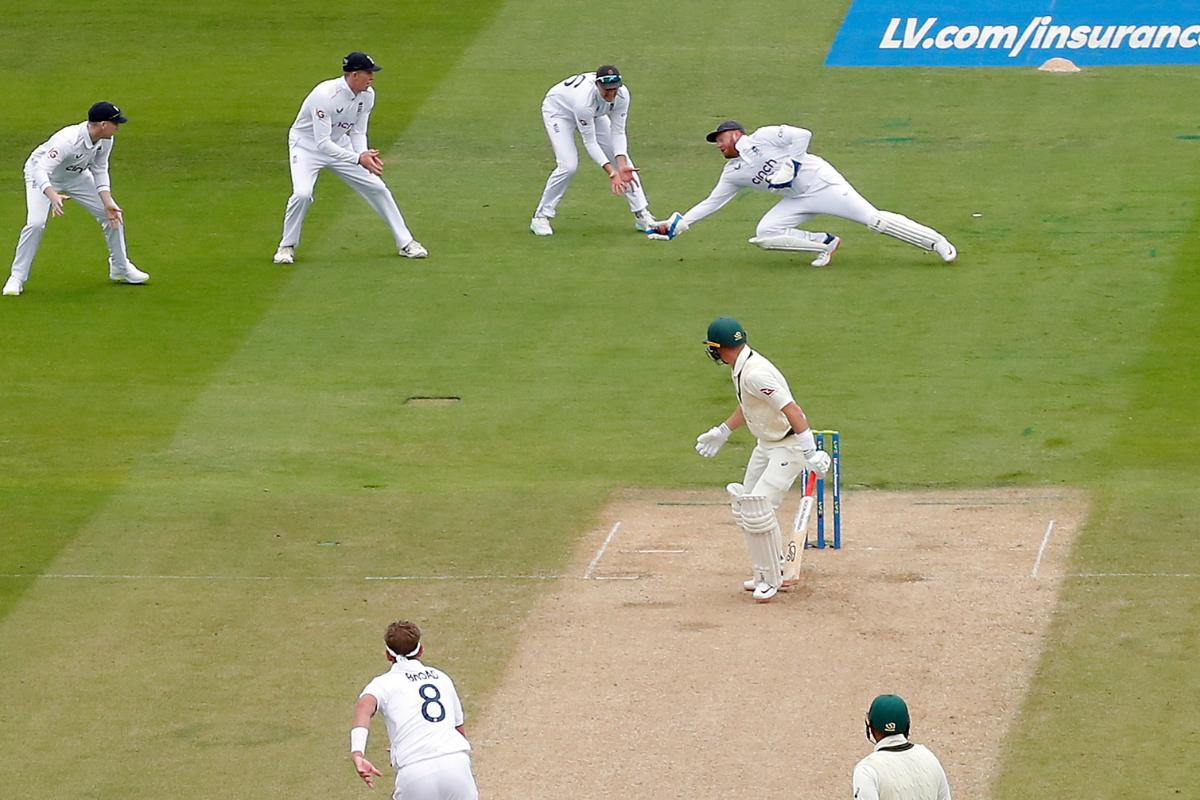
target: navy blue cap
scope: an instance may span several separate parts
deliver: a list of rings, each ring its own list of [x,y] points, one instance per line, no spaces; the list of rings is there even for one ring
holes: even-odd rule
[[[382,69],[370,56],[363,52],[355,51],[345,56],[343,60],[342,68],[344,72],[365,71],[372,72],[376,72]]]
[[[95,103],[91,106],[88,112],[88,122],[110,122],[122,124],[128,121],[117,106],[109,102],[104,101]]]
[[[731,130],[736,130],[745,133],[744,127],[737,120],[727,120],[720,123],[715,130],[706,135],[706,141],[713,143],[719,134]]]

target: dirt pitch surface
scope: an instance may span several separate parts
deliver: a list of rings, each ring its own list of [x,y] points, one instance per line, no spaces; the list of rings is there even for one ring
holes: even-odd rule
[[[843,550],[807,550],[800,587],[759,605],[740,587],[749,572],[743,537],[732,521],[723,492],[623,493],[610,504],[567,577],[555,583],[528,618],[518,650],[492,701],[467,726],[476,746],[475,770],[483,796],[495,798],[560,798],[849,797],[851,768],[868,750],[861,719],[873,695],[892,691],[907,698],[914,717],[913,738],[940,754],[956,797],[986,797],[997,768],[999,746],[1024,697],[1051,615],[1072,540],[1086,513],[1084,495],[1062,489],[920,493],[850,492],[843,497]],[[793,505],[788,504],[779,515],[790,526]]]

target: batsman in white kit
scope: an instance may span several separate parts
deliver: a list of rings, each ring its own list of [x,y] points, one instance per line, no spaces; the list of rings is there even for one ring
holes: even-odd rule
[[[869,202],[826,160],[807,151],[813,134],[808,130],[787,125],[766,126],[747,134],[739,122],[727,119],[705,137],[708,142],[714,143],[727,160],[718,183],[709,196],[684,213],[675,212],[648,235],[651,239],[670,240],[688,230],[692,225],[722,208],[745,188],[777,194],[781,199],[758,223],[755,236],[748,241],[764,249],[815,254],[811,266],[820,267],[828,265],[842,240],[832,233],[807,231],[799,227],[821,213],[847,219],[940,256],[945,263],[954,261],[958,252],[952,243],[938,231],[896,213],[878,209]]]
[[[396,772],[394,800],[478,800],[478,792],[471,770],[469,754],[471,748],[463,733],[464,715],[453,681],[442,671],[422,663],[423,648],[419,626],[411,622],[397,621],[388,626],[385,635],[386,659],[393,664],[390,670],[370,681],[360,695],[355,707],[350,738],[351,759],[360,778],[371,788],[381,772],[365,757],[371,717],[378,711],[386,722],[391,763]]]
[[[555,155],[556,166],[549,176],[529,228],[537,236],[550,236],[554,233],[551,222],[580,163],[574,133],[578,130],[587,153],[608,176],[613,194],[624,195],[634,216],[636,230],[647,231],[657,224],[652,215],[637,170],[628,153],[627,121],[631,95],[615,65],[602,65],[594,72],[586,72],[571,76],[550,88],[543,100],[542,109],[543,122]]]
[[[20,233],[9,277],[3,288],[3,296],[21,296],[50,215],[58,218],[64,215],[64,202],[73,199],[87,210],[101,225],[109,254],[108,263],[110,280],[132,284],[143,284],[151,277],[138,269],[128,258],[123,225],[123,211],[112,196],[109,174],[109,161],[118,127],[128,121],[119,108],[109,102],[97,102],[90,107],[87,121],[62,128],[33,151],[24,165],[27,211],[27,221]]]
[[[375,102],[374,74],[382,69],[369,55],[355,51],[343,58],[343,76],[320,83],[306,97],[289,131],[289,160],[293,190],[286,205],[282,237],[273,259],[276,264],[293,264],[306,215],[313,201],[313,193],[319,171],[330,169],[366,201],[389,226],[400,255],[409,258],[426,258],[429,252],[412,236],[389,189],[382,179],[383,163],[377,150],[369,148],[367,136],[369,119]]]
[[[709,459],[717,454],[734,430],[745,425],[757,439],[741,482],[727,485],[733,517],[743,531],[752,563],[753,577],[742,585],[759,603],[771,600],[780,589],[796,581],[803,544],[786,553],[776,512],[797,477],[806,469],[823,476],[832,463],[829,454],[818,450],[806,416],[795,401],[784,376],[769,360],[749,347],[746,332],[736,319],[720,316],[709,325],[705,342],[708,354],[716,363],[731,366],[731,376],[738,405],[725,421],[696,438],[696,451]]]

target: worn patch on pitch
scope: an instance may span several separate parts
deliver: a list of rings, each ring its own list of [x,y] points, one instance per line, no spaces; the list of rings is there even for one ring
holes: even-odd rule
[[[1000,744],[1023,699],[1050,619],[1072,540],[1086,513],[1084,494],[1071,490],[923,492],[848,492],[843,495],[843,550],[807,550],[799,588],[759,606],[740,588],[749,571],[743,536],[731,520],[723,492],[622,493],[606,508],[567,576],[548,591],[525,622],[521,643],[495,695],[472,726],[478,783],[489,796],[597,798],[633,794],[667,798],[715,796],[846,797],[854,764],[870,750],[861,727],[865,709],[876,693],[895,692],[909,700],[915,739],[940,755],[956,796],[985,797],[997,767]],[[790,525],[796,495],[779,516]]]

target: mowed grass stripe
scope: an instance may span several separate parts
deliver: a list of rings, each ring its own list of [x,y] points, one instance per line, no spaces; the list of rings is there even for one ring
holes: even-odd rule
[[[166,15],[158,5],[130,3],[105,18],[138,46],[113,50],[109,32],[86,25],[54,27],[40,10],[11,10],[5,15],[8,47],[0,58],[0,71],[27,113],[13,122],[0,153],[12,179],[0,187],[0,211],[14,243],[25,209],[18,169],[30,150],[54,130],[77,119],[98,96],[118,101],[132,120],[119,137],[112,167],[115,195],[126,209],[132,255],[154,277],[148,288],[113,287],[105,279],[102,242],[91,219],[76,207],[50,225],[24,297],[1,306],[0,405],[9,411],[0,443],[0,568],[27,574],[39,573],[126,481],[135,463],[167,442],[193,400],[268,309],[293,273],[269,265],[290,183],[286,163],[286,130],[304,93],[316,82],[337,73],[340,56],[355,46],[370,50],[387,68],[380,107],[373,119],[373,142],[386,149],[412,118],[472,38],[489,22],[499,3],[478,2],[466,13],[434,3],[406,3],[402,8],[333,14],[318,4],[294,4],[283,18],[272,9],[227,3]],[[98,81],[89,62],[69,59],[59,66],[53,103],[28,76],[27,53],[55,46],[57,36],[71,52],[106,52],[104,77]],[[306,227],[307,239],[319,241],[338,221],[319,203]],[[0,616],[9,612],[27,583],[0,581]],[[360,32],[344,42],[328,33],[347,23]],[[377,250],[390,240],[380,235]]]
[[[1130,371],[1136,380],[1134,400],[1115,424],[1116,435],[1105,457],[1109,473],[1096,485],[1093,517],[1076,547],[1076,569],[1099,574],[1070,581],[1064,592],[1047,651],[1023,713],[1021,726],[1010,738],[1003,774],[996,787],[1000,800],[1050,797],[1126,798],[1138,796],[1189,796],[1200,759],[1188,742],[1190,719],[1188,699],[1200,693],[1200,632],[1200,594],[1173,578],[1195,574],[1200,565],[1200,549],[1195,534],[1200,506],[1194,483],[1200,468],[1200,440],[1195,425],[1200,369],[1193,352],[1200,330],[1195,310],[1200,304],[1200,283],[1194,265],[1200,261],[1200,192],[1193,188],[1189,205],[1196,216],[1171,266],[1169,291],[1143,357]],[[1104,574],[1143,571],[1150,579],[1131,581],[1102,580]]]

